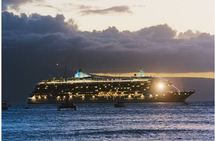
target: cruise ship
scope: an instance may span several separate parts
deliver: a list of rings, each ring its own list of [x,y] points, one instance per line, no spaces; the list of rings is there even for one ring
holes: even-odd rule
[[[119,100],[127,103],[134,102],[184,102],[188,97],[194,93],[194,90],[188,91],[181,91],[169,81],[165,79],[157,77],[145,76],[144,75],[143,71],[131,77],[122,77],[104,76],[87,73],[85,73],[80,70],[78,70],[73,77],[64,79],[60,79],[44,80],[36,84],[35,88],[31,94],[28,98],[28,104],[41,104],[50,103],[50,104],[66,102],[79,103],[98,103],[115,102]]]

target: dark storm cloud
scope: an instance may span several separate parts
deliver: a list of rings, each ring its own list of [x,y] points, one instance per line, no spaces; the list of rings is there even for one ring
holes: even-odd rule
[[[9,32],[25,34],[29,33],[32,34],[52,33],[59,32],[65,32],[73,30],[74,30],[77,28],[74,24],[73,29],[72,27],[68,27],[68,24],[64,22],[64,16],[62,15],[58,15],[55,17],[54,18],[50,16],[41,16],[37,14],[33,14],[29,17],[28,17],[24,14],[20,14],[22,15],[18,16],[11,13],[5,12],[2,15],[3,24],[3,28],[4,32],[2,33]]]
[[[100,14],[104,15],[102,14],[115,13],[132,13],[129,7],[127,6],[114,6],[112,7],[111,7],[103,9],[91,9],[88,7],[82,7],[82,9],[85,9],[80,12],[84,15],[95,14]]]
[[[204,33],[192,33],[190,32],[180,33],[180,38],[177,36],[175,31],[167,25],[159,25],[141,29],[135,32],[126,31],[120,32],[114,26],[102,31],[84,32],[78,30],[77,27],[71,19],[69,23],[64,21],[64,15],[58,15],[54,17],[35,14],[28,16],[24,14],[18,16],[4,11],[2,14],[2,35],[3,47],[2,51],[3,93],[3,98],[13,102],[17,102],[24,101],[34,87],[35,83],[43,79],[47,79],[54,76],[63,76],[65,69],[65,64],[67,64],[67,71],[70,76],[76,69],[81,68],[90,72],[119,72],[136,71],[143,66],[145,71],[156,72],[162,72],[213,71],[213,57],[214,53],[213,48],[214,40],[214,36]],[[57,69],[56,63],[60,64]]]
[[[28,17],[24,14],[19,16],[6,12],[2,12],[3,24],[3,48],[6,50],[21,49],[25,48],[40,51],[42,52],[49,49],[60,54],[70,60],[71,64],[80,64],[84,67],[93,69],[94,70],[106,70],[106,69],[127,71],[139,69],[139,67],[146,66],[147,71],[207,71],[213,71],[213,36],[206,33],[192,33],[189,31],[176,35],[176,31],[170,28],[167,24],[148,27],[134,32],[126,31],[120,32],[114,27],[110,27],[103,31],[83,32],[79,31],[73,22],[68,23],[64,21],[64,15],[58,15],[55,17],[37,15],[39,14],[34,14]],[[78,58],[74,58],[75,55]],[[74,53],[79,53],[78,55]]]

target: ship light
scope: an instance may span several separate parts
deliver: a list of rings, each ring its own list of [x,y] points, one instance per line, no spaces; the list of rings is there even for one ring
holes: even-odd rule
[[[41,99],[41,96],[39,94],[38,99]]]
[[[141,99],[144,99],[144,95],[141,95]]]
[[[57,100],[60,100],[60,96],[57,96]]]
[[[95,96],[93,94],[92,98],[95,99]]]
[[[128,98],[131,99],[131,95],[128,95]]]
[[[69,97],[69,99],[72,99],[73,98],[71,94]]]
[[[154,96],[151,94],[148,96],[151,98]]]
[[[45,94],[44,99],[47,99],[47,96]]]
[[[34,96],[36,95],[32,96],[31,100],[34,101],[36,101],[36,96]]]
[[[157,84],[157,89],[160,91],[162,91],[166,88],[165,87],[164,83],[160,82]]]
[[[85,96],[82,96],[82,100],[86,99],[85,98]]]

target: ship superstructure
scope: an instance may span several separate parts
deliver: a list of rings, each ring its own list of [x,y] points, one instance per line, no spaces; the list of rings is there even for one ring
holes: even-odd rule
[[[84,73],[79,70],[72,78],[68,79],[58,80],[60,79],[47,80],[39,82],[35,87],[32,93],[28,99],[28,103],[34,104],[39,103],[54,103],[66,101],[70,101],[76,103],[95,102],[93,103],[100,102],[113,102],[119,99],[125,102],[183,102],[189,96],[195,92],[193,91],[181,91],[175,87],[172,83],[167,80],[161,78],[145,76],[142,73],[133,77],[119,77],[101,76],[90,74]]]

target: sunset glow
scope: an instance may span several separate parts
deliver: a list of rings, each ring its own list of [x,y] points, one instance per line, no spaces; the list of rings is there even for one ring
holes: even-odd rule
[[[197,72],[181,73],[152,73],[154,72],[150,73],[151,72],[147,73],[146,71],[145,75],[147,76],[160,77],[183,77],[187,78],[185,77],[190,78],[207,78],[214,79],[214,73],[212,72]],[[96,73],[97,75],[101,75],[116,76],[122,76],[120,77],[127,76],[134,76],[135,73],[139,73],[137,72],[134,72],[130,73]]]
[[[29,2],[24,3],[15,9],[11,6],[8,6],[8,11],[13,12],[18,14],[25,13],[29,15],[33,13],[37,13],[43,15],[50,15],[54,16],[57,14],[62,14],[65,16],[66,20],[73,19],[78,26],[80,30],[88,31],[97,30],[104,30],[110,26],[114,26],[121,30],[128,30],[133,31],[141,29],[141,28],[159,24],[163,24],[167,23],[172,27],[177,30],[183,32],[189,29],[196,31],[198,31],[210,33],[214,33],[213,26],[213,21],[210,20],[213,18],[213,10],[214,0],[161,0],[163,1],[155,0],[119,0],[115,1],[115,0],[106,1],[104,6],[104,1],[96,0],[92,1],[84,0],[80,0],[76,1],[72,0],[65,0],[61,1],[57,0],[47,0],[41,1],[37,1]]]

